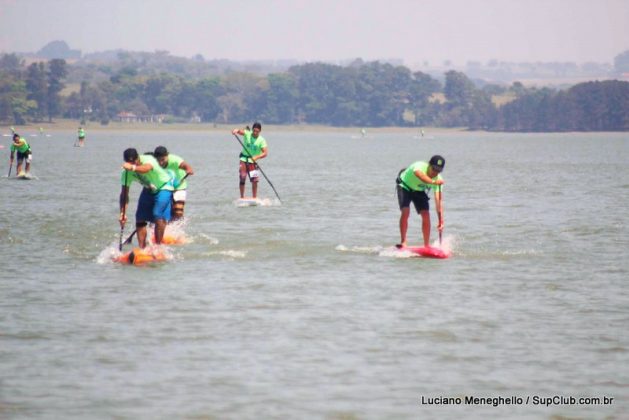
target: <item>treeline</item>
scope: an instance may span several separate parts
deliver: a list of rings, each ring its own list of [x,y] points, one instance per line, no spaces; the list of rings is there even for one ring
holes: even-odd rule
[[[387,63],[356,61],[347,66],[313,63],[292,66],[285,72],[260,75],[243,72],[235,72],[213,77],[192,78],[166,72],[148,75],[131,62],[112,73],[108,79],[92,82],[82,81],[79,88],[67,96],[60,96],[68,66],[64,60],[57,59],[25,66],[17,56],[10,54],[0,57],[0,120],[17,124],[61,117],[107,123],[122,113],[132,113],[137,116],[158,116],[164,122],[180,122],[195,121],[229,123],[257,120],[275,124],[323,124],[335,126],[434,126],[507,131],[629,130],[629,83],[618,81],[590,82],[577,85],[567,90],[527,88],[517,82],[510,86],[488,85],[479,88],[464,73],[453,71],[446,72],[443,83],[427,74]]]

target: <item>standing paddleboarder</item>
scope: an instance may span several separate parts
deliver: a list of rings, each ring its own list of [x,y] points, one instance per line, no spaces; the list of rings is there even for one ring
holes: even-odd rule
[[[141,249],[146,246],[147,222],[155,223],[155,242],[161,245],[167,223],[171,218],[171,209],[173,193],[173,178],[167,171],[162,168],[154,157],[148,154],[138,155],[137,149],[129,148],[124,151],[123,155],[124,163],[122,167],[121,182],[122,186],[120,196],[120,214],[119,221],[122,229],[127,221],[126,210],[129,199],[129,189],[132,182],[136,181],[144,187],[140,195],[136,212],[136,225],[138,242]]]
[[[10,167],[13,165],[14,157],[16,150],[17,152],[17,159],[16,176],[23,176],[29,174],[30,170],[30,166],[32,159],[32,154],[30,146],[25,139],[21,137],[18,133],[13,133],[13,142],[10,148]],[[23,161],[25,161],[25,170],[23,173],[21,170]]]
[[[157,146],[154,151],[154,156],[162,168],[172,172],[174,179],[173,208],[172,209],[172,220],[174,221],[182,219],[184,215],[184,208],[186,199],[187,177],[194,174],[192,167],[178,155],[170,154],[165,146]]]
[[[84,146],[85,136],[85,130],[80,126],[78,129],[78,145],[79,147],[83,147]]]
[[[252,197],[257,199],[257,191],[259,178],[259,174],[256,165],[256,161],[265,158],[269,152],[265,138],[260,135],[262,128],[260,122],[255,122],[251,132],[247,129],[236,129],[232,130],[232,134],[238,134],[243,136],[243,149],[240,154],[239,173],[239,178],[240,198],[244,198],[245,188],[245,183],[248,175],[252,186]]]
[[[408,167],[401,170],[396,181],[396,187],[399,206],[401,213],[399,223],[401,241],[395,247],[402,248],[407,246],[407,239],[408,221],[410,213],[410,205],[412,201],[417,212],[421,216],[424,247],[430,247],[430,234],[431,226],[429,208],[429,198],[428,193],[434,188],[437,215],[439,220],[438,227],[440,233],[444,227],[442,192],[442,186],[444,182],[440,174],[444,170],[445,160],[441,155],[434,155],[428,162],[422,161],[415,162]]]

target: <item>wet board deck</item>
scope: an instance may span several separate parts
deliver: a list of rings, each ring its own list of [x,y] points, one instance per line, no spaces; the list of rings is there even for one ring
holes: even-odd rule
[[[439,248],[433,247],[403,247],[401,248],[395,248],[401,252],[409,252],[421,257],[432,258],[444,259],[448,258],[452,255],[449,251],[445,251]]]
[[[20,173],[16,178],[20,180],[32,180],[33,178],[33,176],[29,173]]]

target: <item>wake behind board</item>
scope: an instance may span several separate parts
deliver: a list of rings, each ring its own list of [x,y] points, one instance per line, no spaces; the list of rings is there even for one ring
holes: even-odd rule
[[[397,251],[402,252],[409,252],[416,255],[420,257],[432,258],[443,259],[449,258],[451,255],[450,251],[443,250],[439,248],[428,246],[430,247],[408,247],[396,248]]]
[[[133,250],[123,254],[113,259],[114,261],[122,264],[139,266],[157,262],[165,262],[168,258],[164,252],[156,249],[150,249],[134,248]]]

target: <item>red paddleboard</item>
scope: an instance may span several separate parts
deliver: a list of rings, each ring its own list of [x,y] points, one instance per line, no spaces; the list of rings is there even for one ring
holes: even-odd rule
[[[449,251],[445,251],[439,248],[428,246],[430,247],[408,247],[396,248],[402,252],[410,252],[417,255],[422,257],[444,259],[449,258],[451,254]]]

